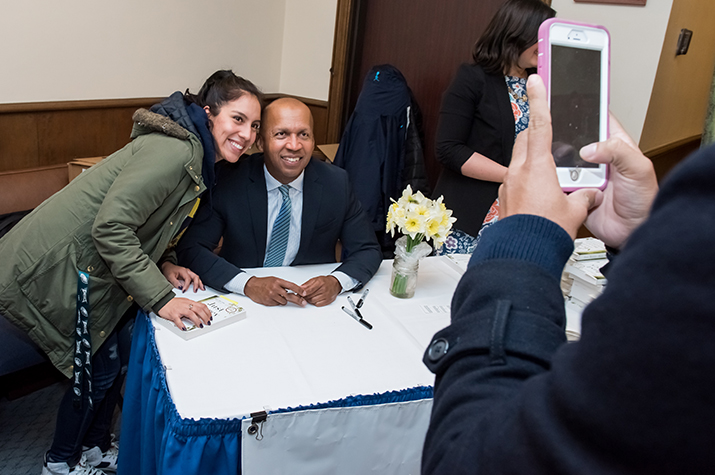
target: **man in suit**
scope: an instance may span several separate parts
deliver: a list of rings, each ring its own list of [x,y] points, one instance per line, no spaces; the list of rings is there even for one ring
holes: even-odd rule
[[[204,283],[212,287],[246,295],[254,301],[266,305],[284,305],[290,302],[303,306],[308,303],[318,306],[330,304],[340,292],[356,288],[367,282],[375,273],[381,261],[381,251],[369,221],[350,188],[346,172],[338,167],[311,158],[314,147],[313,118],[307,106],[296,99],[282,98],[270,103],[263,112],[259,145],[263,151],[232,164],[221,164],[216,172],[218,179],[211,198],[205,201],[199,209],[196,217],[177,246],[178,262],[197,273]],[[242,269],[254,267],[314,264],[336,262],[336,244],[339,239],[343,248],[343,262],[332,274],[311,279],[301,285],[274,277],[256,277]],[[219,251],[214,253],[222,237],[223,242]]]

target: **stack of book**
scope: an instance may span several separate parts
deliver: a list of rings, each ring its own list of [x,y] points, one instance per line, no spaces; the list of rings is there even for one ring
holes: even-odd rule
[[[575,250],[566,265],[562,277],[561,287],[564,294],[567,317],[566,335],[569,341],[574,341],[580,339],[581,327],[581,314],[584,308],[603,291],[607,281],[600,270],[607,262],[605,244],[596,238],[584,238],[575,240]]]

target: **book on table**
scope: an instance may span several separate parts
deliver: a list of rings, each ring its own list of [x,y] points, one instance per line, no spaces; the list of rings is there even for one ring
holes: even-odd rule
[[[206,325],[202,328],[196,325],[186,317],[181,319],[186,328],[186,331],[182,330],[171,321],[159,317],[155,320],[185,340],[189,340],[216,330],[217,329],[247,318],[246,310],[236,302],[222,295],[215,294],[205,298],[195,299],[190,299],[205,304],[211,312],[213,319],[211,325]],[[182,297],[187,297],[187,294],[182,294]]]

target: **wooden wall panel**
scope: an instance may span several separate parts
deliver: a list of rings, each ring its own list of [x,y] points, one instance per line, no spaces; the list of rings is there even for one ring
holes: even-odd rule
[[[695,136],[669,145],[664,147],[646,152],[644,153],[652,160],[659,184],[661,183],[674,167],[691,154],[697,151],[701,145],[701,140],[699,136]]]
[[[141,107],[149,107],[161,99],[155,98],[95,101],[75,101],[44,103],[10,104],[0,104],[0,172],[60,164],[64,164],[75,158],[107,155],[128,144],[132,125],[131,117],[135,110]]]
[[[319,145],[328,143],[327,135],[328,121],[328,115],[327,106],[309,105],[314,119],[314,132],[316,145]]]
[[[76,158],[106,156],[123,147],[129,142],[132,125],[131,117],[138,108],[147,108],[161,100],[160,98],[135,99],[16,104],[0,104],[0,172],[26,169],[66,163]],[[298,97],[308,105],[314,115],[316,144],[326,144],[327,128],[327,102]],[[280,94],[269,94],[268,101],[281,96]]]
[[[28,113],[17,113],[13,114],[0,114],[0,172],[40,166],[39,161],[39,150],[36,114]]]
[[[434,138],[442,94],[450,82],[459,64],[471,61],[471,48],[504,0],[444,0],[437,2],[429,0],[363,0],[359,27],[355,74],[353,78],[348,107],[353,110],[366,73],[375,65],[390,63],[402,72],[414,94],[424,116],[425,154],[427,169],[431,183],[435,183],[441,169],[434,157]]]
[[[77,158],[109,155],[129,143],[132,124],[131,118],[136,108],[110,108],[106,109],[80,110],[76,111],[62,111],[40,114],[38,120],[40,133],[38,138],[39,146],[39,160],[41,165],[48,165],[67,161]]]

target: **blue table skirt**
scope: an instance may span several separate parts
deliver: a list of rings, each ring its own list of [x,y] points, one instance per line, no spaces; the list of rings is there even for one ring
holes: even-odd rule
[[[221,474],[240,474],[240,419],[203,419],[197,421],[180,417],[168,391],[165,372],[154,339],[154,331],[147,314],[139,312],[135,324],[122,413],[121,445],[118,475]]]
[[[180,417],[169,393],[164,368],[156,346],[153,327],[148,316],[141,310],[137,317],[134,331],[122,413],[121,444],[118,475],[160,475],[241,474],[241,419],[201,419],[197,421]],[[401,402],[432,398],[432,387],[418,387],[372,395],[353,396],[326,403],[275,410],[271,413],[299,411],[332,407],[346,407]]]

